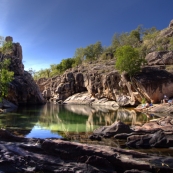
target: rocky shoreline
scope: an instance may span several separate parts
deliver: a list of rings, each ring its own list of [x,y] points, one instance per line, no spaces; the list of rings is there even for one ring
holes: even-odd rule
[[[155,156],[157,155],[147,154],[131,150],[128,150],[112,147],[96,145],[91,145],[83,144],[75,142],[70,142],[65,140],[55,139],[47,139],[43,140],[39,139],[28,139],[20,137],[15,136],[11,134],[5,130],[0,130],[0,152],[1,156],[0,167],[1,172],[17,173],[32,172],[38,172],[42,173],[53,172],[68,172],[75,173],[79,172],[94,173],[122,173],[139,172],[137,173],[148,172],[146,173],[155,172],[161,173],[165,172],[169,173],[173,172],[173,157]]]
[[[128,125],[127,125],[121,122],[116,122],[114,123],[110,126],[104,126],[100,128],[96,129],[90,137],[90,139],[95,140],[102,140],[102,138],[107,138],[122,139],[126,140],[126,146],[130,147],[131,148],[150,148],[154,147],[159,148],[169,148],[173,146],[173,118],[169,116],[166,116],[144,124],[145,125],[139,126],[134,126],[132,130]]]

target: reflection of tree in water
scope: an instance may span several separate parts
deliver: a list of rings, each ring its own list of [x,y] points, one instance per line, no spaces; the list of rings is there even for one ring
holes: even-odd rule
[[[43,127],[44,127],[53,131],[62,131],[67,132],[71,131],[82,132],[88,132],[93,131],[96,127],[103,126],[108,126],[112,124],[117,121],[121,121],[127,124],[132,125],[139,124],[147,121],[146,116],[143,114],[137,115],[135,111],[132,109],[128,109],[122,108],[113,110],[105,107],[93,107],[86,105],[66,105],[64,106],[60,105],[46,104],[42,110],[42,113],[39,119],[39,124]]]
[[[48,104],[41,106],[23,107],[11,112],[0,115],[0,126],[5,127],[9,129],[22,130],[31,130],[35,125],[39,125],[43,128],[50,130],[54,133],[62,132],[67,134],[70,132],[80,133],[81,132],[91,132],[100,126],[108,126],[112,124],[117,121],[121,121],[127,124],[132,125],[136,124],[140,125],[150,120],[146,115],[141,113],[137,113],[132,109],[128,109],[120,108],[122,109],[114,108],[116,109],[96,106],[92,107],[87,105],[58,105],[46,103]],[[28,133],[23,131],[22,133]]]

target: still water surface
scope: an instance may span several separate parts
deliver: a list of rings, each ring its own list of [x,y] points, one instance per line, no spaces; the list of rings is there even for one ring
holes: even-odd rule
[[[86,105],[58,105],[46,103],[48,104],[41,106],[25,107],[21,107],[17,109],[0,115],[0,128],[4,127],[13,131],[20,131],[25,137],[30,138],[61,138],[65,137],[69,133],[77,134],[84,133],[91,133],[95,129],[101,126],[110,125],[116,121],[121,121],[132,126],[137,124],[140,125],[152,119],[158,118],[154,115],[148,116],[146,114],[140,113],[135,112],[132,108],[126,109],[122,108],[118,109],[114,108],[101,107],[97,106],[93,107]]]

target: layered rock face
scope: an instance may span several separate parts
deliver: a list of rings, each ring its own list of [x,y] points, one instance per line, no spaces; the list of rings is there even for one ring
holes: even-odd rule
[[[92,104],[107,103],[107,101],[115,101],[119,106],[123,106],[136,105],[140,103],[143,97],[149,102],[159,103],[163,98],[165,94],[170,98],[173,98],[173,77],[172,73],[173,69],[173,51],[170,51],[172,44],[171,40],[173,36],[173,21],[171,21],[169,25],[165,30],[159,31],[155,39],[155,44],[152,45],[148,55],[147,54],[145,58],[147,63],[146,67],[142,69],[140,73],[134,76],[132,80],[125,74],[120,74],[115,68],[116,59],[106,60],[100,60],[86,64],[84,62],[81,66],[71,69],[67,70],[62,76],[57,76],[53,78],[49,79],[40,79],[37,83],[40,89],[43,93],[44,98],[53,101],[62,103],[65,99],[65,103]],[[74,97],[69,97],[75,94],[83,92],[85,91],[84,95],[80,94],[81,99],[79,99],[79,95],[75,95]],[[159,45],[166,51],[157,51]],[[166,69],[168,66],[170,70]],[[146,47],[145,43],[143,43]]]
[[[82,66],[80,67],[67,70],[62,76],[58,76],[51,79],[47,79],[47,81],[40,79],[37,83],[42,91],[45,98],[48,99],[53,98],[50,100],[54,101],[58,101],[57,102],[61,100],[63,101],[69,97],[77,93],[85,92],[84,95],[84,100],[80,99],[79,103],[85,102],[89,104],[90,103],[94,101],[101,100],[104,98],[107,98],[107,101],[116,101],[124,105],[135,104],[135,99],[129,95],[129,89],[131,93],[131,88],[126,86],[128,83],[125,79],[125,84],[122,84],[121,75],[114,69],[115,60],[111,60],[110,62],[104,65],[102,63],[101,65],[97,64],[90,64],[90,66]],[[86,91],[88,93],[86,96]]]
[[[17,105],[21,105],[36,104],[43,104],[45,103],[44,99],[41,94],[39,89],[32,77],[31,74],[26,71],[24,71],[24,66],[22,62],[23,57],[22,54],[22,48],[20,44],[18,43],[13,43],[13,47],[11,52],[9,54],[3,55],[1,57],[1,62],[4,58],[8,58],[12,61],[11,62],[9,69],[14,72],[14,79],[10,84],[9,93],[7,99],[13,103]],[[13,41],[13,38],[11,37],[6,37],[6,41]]]
[[[156,52],[149,53],[146,57],[146,59],[148,63],[148,65],[152,66],[153,65],[172,65],[173,63],[173,51],[154,51]]]
[[[88,70],[84,66],[83,69],[87,70],[83,73],[78,69],[74,69],[67,71],[63,76],[59,76],[51,80],[49,79],[39,85],[41,89],[46,88],[43,92],[44,97],[48,99],[52,98],[53,101],[65,101],[65,103],[92,104],[100,102],[101,105],[104,102],[113,101],[117,102],[119,106],[134,105],[139,103],[144,96],[149,102],[152,100],[156,103],[160,102],[165,94],[170,98],[173,97],[173,74],[168,72],[164,70],[153,67],[145,67],[138,75],[134,76],[132,83],[126,74],[120,75],[117,71],[112,69],[113,67],[104,65],[106,66],[101,68],[103,69],[110,68],[111,72],[103,73],[98,70],[94,70],[94,67],[90,66]],[[73,94],[78,93],[85,91],[84,95],[80,94],[80,100],[78,95]],[[69,97],[73,95],[75,97]]]
[[[145,67],[147,68],[143,68],[142,72],[135,76],[136,82],[136,86],[145,98],[148,98],[148,100],[152,100],[156,103],[161,102],[162,98],[163,100],[164,95],[167,95],[169,99],[173,97],[173,74],[168,72],[165,70],[161,70],[156,68],[150,67]]]

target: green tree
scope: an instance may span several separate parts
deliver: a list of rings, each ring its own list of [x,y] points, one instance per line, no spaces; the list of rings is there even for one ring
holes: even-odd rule
[[[130,37],[136,38],[137,41],[140,41],[140,32],[137,30],[132,30],[130,33]]]
[[[3,98],[7,96],[8,95],[8,91],[9,83],[13,80],[14,72],[8,70],[9,64],[10,66],[10,60],[8,59],[6,59],[1,62],[0,63],[0,102],[2,102]]]
[[[101,42],[97,42],[94,44],[92,44],[88,46],[84,49],[84,55],[86,60],[94,60],[99,58],[99,55],[101,55],[103,51],[103,48]]]
[[[74,64],[73,65],[74,67],[79,65],[83,63],[82,62],[84,59],[84,48],[77,48],[75,52],[74,59]]]
[[[116,69],[120,70],[121,74],[123,72],[127,72],[130,77],[130,80],[133,87],[139,94],[141,98],[143,98],[143,94],[139,91],[135,85],[133,78],[133,76],[141,70],[141,66],[145,63],[145,59],[142,58],[139,53],[137,49],[133,48],[132,46],[126,45],[117,49],[116,54],[116,59],[117,57],[115,68],[116,66]]]
[[[120,34],[114,34],[112,41],[112,46],[114,49],[115,52],[117,48],[125,45],[129,45],[134,47],[138,47],[140,46],[139,42],[140,44],[140,31],[139,33],[138,29],[134,30],[132,30],[129,34],[128,32]]]
[[[107,47],[104,47],[103,49],[103,53],[101,55],[101,59],[107,60],[108,59],[112,59],[114,56],[114,48],[111,46]]]
[[[3,56],[1,55],[7,55],[11,53],[12,52],[12,48],[13,48],[12,42],[9,41],[7,42],[4,41],[2,44],[2,47],[0,47],[1,57]]]
[[[145,62],[143,58],[142,59],[140,55],[139,57],[139,53],[138,50],[132,47],[133,46],[126,45],[121,47],[116,50],[116,66],[115,64],[116,69],[120,70],[120,72],[127,72],[131,78],[134,74],[135,74],[140,71],[141,67],[141,65]]]
[[[6,57],[7,58],[3,58],[6,56],[12,52],[12,42],[5,42],[3,39],[3,37],[0,37],[0,39],[2,42],[2,46],[0,48],[0,102],[2,102],[3,98],[7,96],[8,92],[8,89],[9,83],[13,80],[14,72],[8,70],[10,63],[10,59],[9,59]]]
[[[50,75],[51,77],[55,76],[59,74],[57,67],[57,64],[51,64],[50,67]]]

